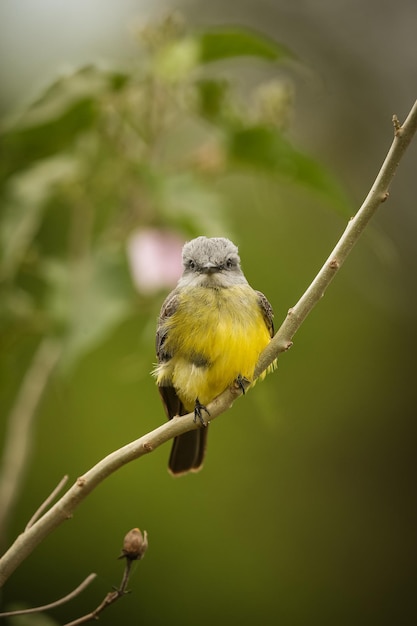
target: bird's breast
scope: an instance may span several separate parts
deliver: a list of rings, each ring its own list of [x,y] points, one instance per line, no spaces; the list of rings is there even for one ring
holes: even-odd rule
[[[218,395],[240,375],[250,380],[260,353],[271,339],[259,305],[257,293],[247,284],[225,288],[215,289],[203,287],[186,290],[180,295],[177,310],[165,323],[167,332],[165,346],[172,358],[168,365],[172,382],[184,404],[191,410],[197,396],[204,405]]]

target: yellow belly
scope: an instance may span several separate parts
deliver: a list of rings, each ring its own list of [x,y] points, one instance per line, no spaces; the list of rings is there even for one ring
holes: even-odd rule
[[[187,410],[192,411],[197,397],[202,404],[207,404],[223,391],[239,376],[252,380],[254,369],[260,353],[271,340],[259,305],[257,293],[248,284],[217,290],[205,287],[194,288],[183,292],[176,313],[165,321],[168,333],[164,348],[173,356],[170,361],[157,367],[157,384],[170,384],[174,386],[179,397]]]

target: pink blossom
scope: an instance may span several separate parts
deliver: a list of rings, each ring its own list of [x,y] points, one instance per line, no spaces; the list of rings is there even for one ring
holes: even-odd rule
[[[155,229],[136,230],[129,238],[127,244],[127,253],[133,281],[139,292],[150,294],[164,288],[171,288],[175,286],[182,272],[182,258],[181,253],[184,241],[180,236],[172,232]]]

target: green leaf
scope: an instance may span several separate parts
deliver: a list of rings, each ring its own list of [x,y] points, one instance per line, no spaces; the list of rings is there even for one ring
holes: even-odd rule
[[[198,43],[193,37],[188,37],[170,43],[161,48],[155,58],[155,74],[160,78],[169,83],[175,83],[182,80],[187,79],[198,63],[199,57],[199,48]]]
[[[8,181],[6,193],[2,199],[2,212],[0,224],[0,247],[1,277],[4,278],[13,276],[38,230],[41,223],[46,205],[57,184],[70,179],[76,174],[77,166],[75,161],[65,156],[42,160],[29,169],[13,177]]]
[[[344,213],[350,210],[350,205],[342,188],[325,168],[308,156],[295,149],[276,128],[265,126],[254,126],[233,132],[230,138],[229,149],[230,158],[238,164],[265,169],[278,174],[294,182],[308,187],[314,191],[324,195],[333,204]]]
[[[92,127],[98,118],[103,94],[121,90],[127,82],[127,77],[120,73],[107,73],[93,67],[85,67],[57,81],[18,119],[11,122],[2,129],[0,137],[0,179],[26,167],[36,160],[43,159],[63,150],[73,143],[79,135]]]
[[[94,100],[90,98],[85,98],[74,103],[64,110],[59,117],[55,117],[48,119],[33,120],[33,124],[21,125],[2,135],[0,146],[0,178],[4,178],[15,172],[25,168],[35,161],[51,156],[62,150],[75,140],[78,135],[93,124],[97,113]]]
[[[52,260],[46,261],[44,267],[44,275],[49,287],[45,305],[47,311],[64,340],[64,350],[62,358],[63,367],[68,368],[73,366],[79,358],[98,345],[128,316],[132,309],[133,299],[133,290],[126,266],[123,254],[111,249],[101,248],[96,253],[73,264],[67,264]]]
[[[222,115],[226,96],[228,92],[228,84],[226,80],[203,79],[197,82],[197,86],[199,99],[199,111],[202,116],[213,120]]]
[[[213,234],[226,230],[224,216],[225,212],[223,198],[212,187],[205,184],[203,180],[191,173],[181,173],[163,177],[157,189],[157,201],[163,215],[170,223],[178,225],[186,231]]]
[[[242,28],[234,28],[230,29],[225,29],[209,30],[204,32],[199,36],[200,50],[200,59],[202,63],[206,63],[234,57],[247,56],[253,56],[272,61],[277,61],[286,58],[293,58],[292,53],[284,46],[264,35]]]

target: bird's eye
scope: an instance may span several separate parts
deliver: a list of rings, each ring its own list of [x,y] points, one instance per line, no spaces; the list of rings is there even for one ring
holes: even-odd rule
[[[194,262],[191,258],[188,262],[188,268],[192,270],[194,270],[196,266],[195,260]]]
[[[234,264],[233,260],[229,258],[229,260],[228,258],[226,262],[226,266],[229,270],[230,269],[234,266]]]

